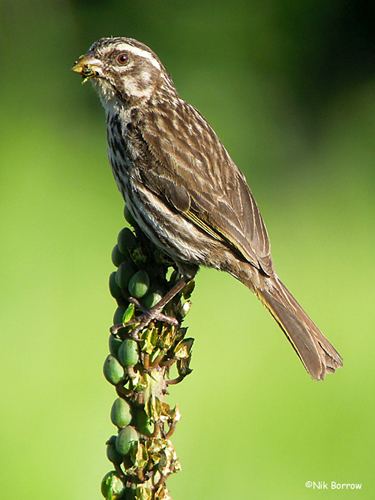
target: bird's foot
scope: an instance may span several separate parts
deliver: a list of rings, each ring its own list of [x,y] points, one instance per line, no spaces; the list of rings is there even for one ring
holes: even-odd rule
[[[126,335],[135,340],[139,340],[139,333],[150,324],[154,320],[176,326],[179,324],[176,318],[163,314],[162,310],[165,304],[160,303],[150,309],[145,308],[136,298],[130,296],[129,302],[135,305],[141,312],[141,314],[135,317],[126,323],[117,324],[112,326],[110,329],[111,334],[115,335],[123,328],[137,325]]]

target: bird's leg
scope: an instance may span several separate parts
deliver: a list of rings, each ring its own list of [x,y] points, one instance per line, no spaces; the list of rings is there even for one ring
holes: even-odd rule
[[[131,332],[131,337],[136,338],[138,333],[144,328],[148,326],[151,321],[156,320],[174,325],[178,325],[176,318],[170,317],[162,313],[163,308],[179,293],[180,293],[189,281],[186,277],[181,277],[175,284],[161,299],[155,306],[150,309],[146,309],[140,304],[138,300],[132,297],[128,300],[131,302],[142,310],[142,314],[133,320],[126,324],[119,324],[111,327],[111,333],[116,334],[120,329],[133,323],[138,323],[137,327]]]

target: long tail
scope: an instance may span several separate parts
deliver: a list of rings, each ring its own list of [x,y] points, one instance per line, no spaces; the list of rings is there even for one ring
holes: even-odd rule
[[[342,366],[342,359],[340,355],[325,337],[305,312],[279,278],[276,275],[267,279],[266,287],[256,288],[255,292],[260,299],[269,310],[284,332],[307,370],[314,379],[323,380],[327,372],[333,372],[338,368]]]

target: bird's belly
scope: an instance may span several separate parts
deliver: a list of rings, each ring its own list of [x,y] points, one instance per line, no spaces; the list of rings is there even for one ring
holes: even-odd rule
[[[211,267],[221,267],[216,263],[212,262],[212,251],[215,244],[214,240],[199,229],[191,222],[165,204],[161,199],[150,191],[138,180],[136,159],[131,157],[131,153],[128,148],[113,148],[110,139],[109,158],[115,180],[129,210],[140,228],[149,239],[175,262],[183,262],[195,265],[203,265]]]
[[[124,192],[124,196],[127,206],[140,228],[153,243],[167,254],[176,262],[185,262],[198,265],[202,264],[206,265],[210,265],[208,261],[211,252],[212,240],[206,236],[190,222],[181,215],[172,210],[161,201],[158,197],[142,186],[135,186],[130,182]]]

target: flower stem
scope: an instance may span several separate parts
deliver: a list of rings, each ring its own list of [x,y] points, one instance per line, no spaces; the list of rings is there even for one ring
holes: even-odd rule
[[[171,295],[171,290],[178,288],[181,278],[171,262],[144,237],[137,227],[133,229],[125,228],[120,231],[117,244],[112,253],[112,261],[118,270],[110,275],[110,291],[118,306],[115,313],[109,341],[110,353],[104,364],[104,374],[108,381],[115,386],[118,397],[112,406],[111,419],[117,429],[117,435],[111,436],[107,443],[107,456],[115,468],[105,476],[102,483],[102,493],[107,500],[127,499],[142,500],[166,500],[171,498],[166,485],[167,477],[181,469],[175,449],[170,439],[180,418],[178,406],[171,407],[167,400],[169,386],[180,382],[191,372],[190,363],[193,339],[186,337],[187,329],[181,325],[190,307],[189,298],[195,285],[191,281],[178,293],[153,317],[149,314],[156,309],[163,297]],[[177,372],[174,376],[170,375],[172,368]]]

